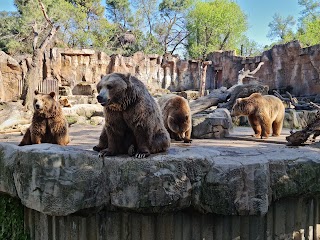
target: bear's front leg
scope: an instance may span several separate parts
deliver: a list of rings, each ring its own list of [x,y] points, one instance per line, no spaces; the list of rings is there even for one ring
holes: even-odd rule
[[[32,144],[31,139],[31,137],[30,128],[28,128],[21,141],[19,145],[19,146],[30,145]]]
[[[254,135],[253,135],[254,137],[259,138],[261,137],[261,133],[262,131],[261,126],[257,118],[253,115],[249,115],[248,118],[250,125],[254,131]]]
[[[32,144],[41,144],[41,142],[42,136],[37,134],[31,134],[31,140]]]
[[[115,152],[108,151],[110,150],[107,148],[102,150],[101,150],[98,155],[101,159],[102,158],[106,156],[115,156],[116,155]]]
[[[191,127],[190,129],[186,131],[185,136],[183,140],[184,140],[184,143],[192,143],[191,134]]]
[[[134,135],[136,140],[137,146],[137,150],[135,154],[135,157],[138,158],[144,158],[149,156],[150,155],[150,151],[148,145],[149,141],[150,143],[150,138],[148,135],[148,130],[141,127],[136,127],[138,128],[134,129]]]
[[[100,152],[102,150],[107,148],[108,146],[108,139],[106,131],[106,127],[104,126],[101,133],[99,138],[99,142],[98,145],[94,146],[93,149],[95,151]]]
[[[261,139],[264,138],[268,138],[270,136],[271,132],[271,128],[272,126],[271,121],[270,119],[265,117],[264,119],[260,119],[261,129]]]

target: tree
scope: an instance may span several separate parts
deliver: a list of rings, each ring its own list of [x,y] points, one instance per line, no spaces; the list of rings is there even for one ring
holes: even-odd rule
[[[134,16],[141,16],[137,18],[137,25],[136,27],[140,29],[143,33],[140,44],[139,48],[143,50],[146,53],[163,53],[161,45],[159,40],[155,34],[155,27],[159,21],[159,12],[157,11],[158,7],[158,3],[157,0],[133,0],[132,2],[135,9],[137,9]]]
[[[159,41],[163,47],[163,53],[168,53],[169,51],[172,55],[176,49],[184,42],[188,35],[188,30],[187,32],[186,26],[185,17],[187,9],[191,6],[192,0],[163,0],[159,6],[160,16],[160,20],[158,24],[156,24],[155,31],[156,36],[158,37]]]
[[[42,79],[41,72],[39,69],[42,65],[43,54],[46,48],[52,41],[60,27],[59,25],[55,25],[52,21],[48,16],[44,4],[39,0],[38,1],[38,8],[42,11],[44,18],[47,22],[47,26],[44,30],[44,32],[47,32],[46,36],[41,42],[38,46],[38,35],[36,22],[33,26],[34,37],[33,44],[33,50],[32,61],[28,69],[23,87],[22,97],[23,101],[23,105],[29,110],[33,108],[32,101],[33,103],[33,94],[39,83]]]
[[[215,0],[208,2],[196,2],[194,7],[187,16],[187,28],[190,33],[188,37],[188,45],[187,47],[190,57],[203,59],[208,53],[217,50],[235,49],[239,41],[247,29],[247,19],[245,14],[241,10],[237,3],[229,0]]]
[[[102,50],[103,47],[108,46],[106,42],[110,40],[110,36],[113,30],[113,26],[109,24],[103,15],[104,10],[101,4],[100,0],[43,0],[43,3],[46,7],[46,11],[51,20],[60,26],[60,30],[57,34],[56,42],[58,46],[69,47],[93,47]],[[3,42],[6,46],[5,50],[10,53],[33,53],[32,45],[34,45],[33,41],[44,38],[46,34],[44,30],[48,27],[48,23],[44,18],[36,0],[15,0],[15,4],[17,8],[17,13],[10,14],[11,20],[11,29],[0,29],[7,31],[3,34],[10,37],[10,41]],[[0,16],[0,21],[4,20],[7,18]],[[37,38],[34,37],[32,33],[37,34]]]
[[[239,50],[237,47],[237,53],[243,56],[256,56],[261,54],[263,50],[263,47],[259,45],[256,41],[248,39],[248,37],[244,36],[243,36],[240,41],[239,44]]]
[[[268,25],[269,29],[270,27],[267,37],[271,39],[271,40],[278,39],[279,39],[279,43],[283,43],[294,40],[294,34],[292,28],[295,24],[295,21],[293,16],[289,15],[288,17],[284,18],[280,16],[280,15],[276,13],[273,17],[272,23],[271,21]]]
[[[130,4],[128,0],[106,0],[106,12],[108,19],[109,19],[114,23],[118,25],[122,30],[130,29],[132,25],[133,21],[133,17],[130,8]]]
[[[318,18],[320,14],[320,2],[316,0],[298,0],[298,4],[304,8],[301,13],[302,13],[302,18],[309,17],[314,18]]]
[[[1,25],[0,32],[0,50],[4,51],[12,55],[13,55],[17,52],[18,52],[21,47],[21,43],[24,39],[20,34],[19,35],[21,23],[20,25],[19,14],[16,12],[7,12],[3,11],[1,12],[0,13],[0,27]]]
[[[298,2],[300,6],[304,8],[301,13],[302,13],[302,17],[300,19],[300,26],[297,32],[297,39],[299,39],[302,43],[303,44],[308,46],[320,43],[320,2],[315,0],[299,0]]]

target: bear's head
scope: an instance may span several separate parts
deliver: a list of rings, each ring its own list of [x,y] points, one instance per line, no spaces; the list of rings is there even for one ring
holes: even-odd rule
[[[68,99],[66,98],[61,98],[60,96],[59,100],[59,104],[63,107],[72,107],[71,104],[70,104]]]
[[[134,94],[134,90],[133,85],[131,79],[132,78],[130,74],[127,75],[119,73],[113,73],[102,77],[101,81],[97,85],[98,96],[97,97],[98,102],[102,105],[116,111],[121,111],[127,108],[127,106],[131,104],[136,98],[136,94]]]
[[[58,102],[54,99],[55,95],[54,91],[49,94],[46,94],[40,93],[36,90],[34,93],[35,95],[33,103],[34,111],[34,113],[42,117],[48,118],[53,117],[55,116],[59,108],[59,106]]]
[[[181,112],[182,113],[172,113],[172,114],[168,116],[168,126],[170,130],[178,135],[180,139],[184,139],[185,137],[185,133],[190,127],[190,118],[188,114],[185,114]]]
[[[254,110],[255,107],[254,102],[253,102],[247,98],[238,98],[233,106],[233,107],[231,111],[231,117],[240,116],[247,116],[251,114]]]

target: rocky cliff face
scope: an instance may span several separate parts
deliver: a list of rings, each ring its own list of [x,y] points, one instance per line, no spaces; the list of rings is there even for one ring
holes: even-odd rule
[[[243,57],[235,56],[233,52],[216,52],[209,54],[208,59],[213,61],[212,68],[207,76],[207,87],[220,87],[221,85],[229,87],[237,82],[238,71],[243,68],[246,70],[254,70],[261,61],[265,63],[255,75],[253,81],[257,81],[263,84],[269,85],[270,90],[275,89],[282,91],[290,90],[293,94],[298,96],[305,95],[310,95],[319,93],[320,87],[320,80],[319,76],[320,72],[320,45],[317,45],[306,48],[302,48],[298,41],[294,41],[286,44],[273,46],[270,50],[263,52],[262,56],[250,57]],[[246,78],[243,83],[247,83],[253,80]]]
[[[22,69],[17,60],[16,60],[5,53],[1,51],[0,52],[0,102],[3,101],[7,101],[16,100],[18,97],[19,87],[19,81],[22,77]]]
[[[181,60],[179,56],[167,54],[163,56],[153,54],[149,55],[138,52],[129,57],[118,55],[109,56],[102,52],[86,49],[80,50],[54,48],[44,54],[43,69],[38,70],[43,72],[43,82],[41,88],[45,91],[55,90],[57,86],[68,88],[75,94],[91,94],[89,89],[81,86],[92,85],[92,90],[102,75],[114,72],[130,73],[140,79],[152,89],[163,88],[175,91],[194,89],[198,89],[201,69],[199,61],[189,60]],[[251,57],[245,57],[235,56],[234,51],[220,51],[209,54],[207,58],[212,61],[212,65],[208,66],[206,78],[206,89],[214,89],[222,86],[229,87],[237,83],[238,72],[243,68],[251,71],[255,69],[261,61],[265,63],[255,75],[254,81],[269,85],[270,89],[289,90],[296,96],[316,94],[320,91],[320,44],[303,49],[297,40],[283,45],[277,45],[266,51],[261,56]],[[0,56],[0,101],[8,101],[18,98],[21,92],[21,87],[28,65],[28,61],[24,59],[19,62],[1,51]],[[249,83],[253,79],[246,78],[243,83]]]

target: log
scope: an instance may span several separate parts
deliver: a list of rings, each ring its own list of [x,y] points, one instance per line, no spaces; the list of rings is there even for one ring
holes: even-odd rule
[[[220,108],[226,108],[230,111],[238,97],[249,97],[252,93],[259,92],[263,94],[267,94],[269,87],[265,85],[249,84],[244,85],[236,85],[228,89],[221,87],[223,88],[213,90],[209,95],[199,98],[190,103],[191,115],[202,111],[208,108],[213,106],[217,106]]]
[[[230,97],[227,99],[228,101],[224,103],[218,104],[218,107],[221,108],[226,108],[229,110],[231,110],[237,98],[242,98],[250,96],[253,93],[260,93],[264,95],[268,93],[269,88],[267,85],[249,84],[246,84],[242,85],[236,85],[228,89],[229,95]]]
[[[300,131],[294,132],[296,133],[291,133],[291,135],[286,137],[287,142],[288,140],[288,145],[297,146],[303,145],[309,138],[312,134],[313,135],[312,140],[310,141],[315,142],[317,136],[318,137],[320,134],[320,112],[318,112],[316,118],[309,124],[305,128]]]
[[[278,91],[274,90],[273,91],[275,96],[276,96],[285,103],[287,109],[288,108],[293,108],[296,110],[311,110],[318,109],[317,105],[313,103],[309,102],[299,101],[288,92],[285,93],[288,95],[288,98],[283,97]]]

